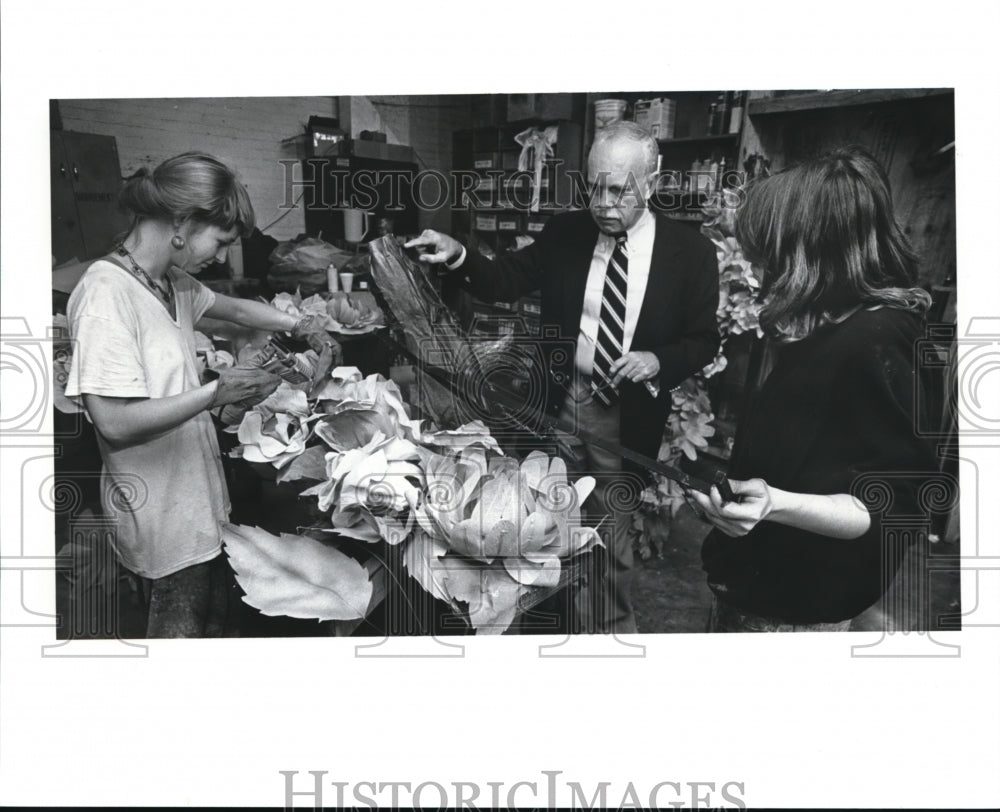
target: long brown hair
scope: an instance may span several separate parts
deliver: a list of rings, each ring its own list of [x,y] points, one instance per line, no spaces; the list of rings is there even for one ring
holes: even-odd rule
[[[763,268],[761,323],[767,330],[800,339],[822,324],[842,319],[859,307],[884,306],[923,313],[931,302],[929,294],[916,286],[916,258],[894,216],[888,177],[876,159],[862,147],[847,147],[750,183],[745,203],[737,218],[736,235],[748,259]]]
[[[145,168],[141,169],[126,182],[120,194],[120,202],[124,209],[132,215],[132,228],[141,219],[192,221],[204,225],[214,225],[225,231],[236,227],[242,236],[249,236],[255,225],[255,216],[247,191],[231,169],[213,156],[198,152],[187,152],[165,160],[151,171]]]

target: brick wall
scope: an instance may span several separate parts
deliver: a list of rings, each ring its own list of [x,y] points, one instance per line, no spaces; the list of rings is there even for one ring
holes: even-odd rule
[[[283,214],[287,191],[282,161],[299,157],[299,145],[281,141],[301,133],[309,115],[338,116],[338,98],[332,97],[135,99],[61,100],[59,106],[64,129],[110,135],[116,137],[123,175],[127,176],[143,165],[153,166],[169,156],[193,149],[207,151],[236,169],[249,191],[260,226],[265,226]],[[343,118],[350,120],[353,136],[365,128],[386,130],[389,142],[413,146],[418,168],[447,172],[451,169],[452,131],[471,127],[471,107],[468,95],[353,97]],[[266,232],[278,240],[289,240],[305,230],[302,209],[298,206]],[[452,222],[449,210],[421,212],[420,226],[448,230]]]
[[[298,148],[294,143],[283,145],[283,140],[301,133],[310,115],[337,116],[336,97],[283,97],[279,98],[221,98],[62,100],[59,105],[64,129],[110,135],[116,138],[123,175],[127,177],[143,165],[153,166],[168,157],[192,149],[209,152],[235,169],[247,187],[255,209],[259,226],[265,226],[287,210],[281,208],[286,196],[284,173],[280,160],[297,158]],[[302,209],[296,208],[266,232],[280,241],[290,239],[304,230]]]

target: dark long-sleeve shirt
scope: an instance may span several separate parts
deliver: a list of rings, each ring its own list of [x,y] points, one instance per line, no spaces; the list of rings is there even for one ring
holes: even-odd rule
[[[886,517],[920,516],[918,493],[921,483],[938,468],[928,441],[916,436],[914,414],[919,390],[914,349],[923,328],[922,317],[898,309],[861,310],[839,324],[822,326],[807,338],[781,347],[773,369],[741,421],[729,477],[740,480],[758,477],[781,490],[809,494],[855,493],[868,506],[872,521],[869,530],[856,540],[837,540],[764,520],[744,537],[730,538],[716,529],[703,542],[702,557],[710,587],[722,598],[745,611],[797,623],[836,621],[854,617],[877,600],[890,582],[908,541],[891,530]]]

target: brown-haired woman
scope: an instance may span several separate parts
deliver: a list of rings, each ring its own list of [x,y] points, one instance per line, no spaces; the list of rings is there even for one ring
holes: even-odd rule
[[[914,366],[914,342],[922,336],[929,294],[916,287],[916,261],[894,217],[888,179],[877,161],[862,148],[844,148],[752,184],[737,222],[737,236],[747,256],[763,271],[761,324],[778,340],[774,366],[751,401],[739,427],[729,472],[738,501],[724,504],[717,492],[691,495],[714,528],[703,544],[702,559],[714,597],[710,631],[847,630],[850,620],[880,598],[904,550],[883,537],[879,512],[869,510],[853,493],[862,476],[880,476],[893,491],[896,511],[915,513],[918,483],[937,468],[930,446],[915,435],[914,406],[918,387]]]
[[[121,193],[121,203],[132,215],[132,226],[118,248],[90,266],[69,298],[68,315],[74,352],[66,395],[80,397],[96,430],[103,463],[102,497],[107,515],[115,519],[115,550],[123,566],[141,579],[149,605],[148,637],[204,636],[222,633],[226,601],[226,567],[221,555],[220,521],[226,520],[230,508],[215,431],[208,410],[222,404],[261,401],[281,383],[279,377],[257,369],[226,369],[213,382],[201,383],[195,353],[194,325],[203,315],[263,330],[290,331],[303,337],[313,332],[310,321],[298,320],[267,305],[216,294],[192,277],[211,263],[225,260],[229,246],[254,228],[254,214],[247,192],[229,168],[208,154],[190,152],[166,160],[151,172],[143,170],[127,181]]]

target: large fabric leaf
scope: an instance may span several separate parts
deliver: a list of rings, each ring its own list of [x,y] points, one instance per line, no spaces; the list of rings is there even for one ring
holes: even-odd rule
[[[365,569],[369,572],[373,589],[366,616],[380,604],[384,601],[388,591],[388,576],[386,568],[379,559],[373,557],[367,560],[364,564]],[[348,637],[363,623],[363,619],[358,619],[334,621],[329,621],[331,636],[336,637]]]
[[[326,478],[326,456],[328,452],[325,446],[318,445],[308,448],[279,473],[276,481],[281,482],[303,479],[322,481]]]
[[[246,594],[244,601],[266,615],[323,620],[346,620],[364,617],[371,602],[373,587],[367,570],[361,564],[330,545],[307,537],[285,534],[277,537],[259,528],[239,526],[226,523],[222,525],[225,548],[239,584]]]

